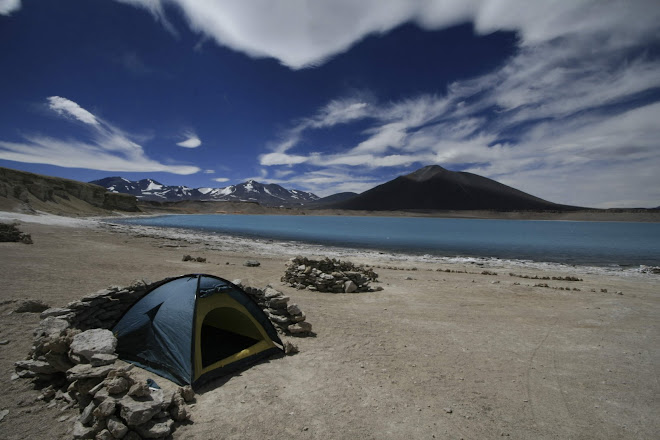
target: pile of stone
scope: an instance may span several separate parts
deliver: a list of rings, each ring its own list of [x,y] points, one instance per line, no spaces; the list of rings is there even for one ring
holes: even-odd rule
[[[207,261],[206,258],[202,257],[193,257],[190,255],[187,254],[182,257],[182,261],[188,261],[204,263]]]
[[[338,293],[370,292],[384,290],[379,286],[374,288],[369,283],[377,280],[378,275],[370,268],[360,265],[356,265],[350,262],[326,258],[322,260],[312,260],[305,257],[295,257],[288,263],[286,271],[281,281],[292,287],[314,291]]]
[[[123,439],[162,438],[170,435],[176,424],[190,419],[190,412],[186,403],[195,399],[191,387],[179,387],[169,391],[157,387],[151,388],[145,380],[139,381],[132,372],[133,366],[118,360],[115,351],[117,340],[111,331],[106,329],[91,329],[83,331],[71,327],[69,321],[56,317],[46,317],[35,332],[34,343],[29,359],[15,362],[17,376],[27,378],[34,378],[37,382],[50,384],[43,388],[40,400],[61,400],[67,407],[78,406],[80,411],[73,428],[73,439],[96,439],[100,440]]]
[[[128,309],[149,290],[169,280],[170,278],[154,283],[144,280],[135,281],[131,286],[125,287],[113,286],[88,295],[63,307],[51,308],[41,312],[41,318],[44,319],[49,317],[58,318],[67,322],[70,327],[82,330],[94,328],[112,328]]]
[[[33,242],[30,234],[22,233],[18,228],[16,223],[0,223],[0,242],[21,242],[27,244],[33,244]]]
[[[260,307],[265,313],[273,324],[281,333],[294,336],[308,336],[312,334],[312,325],[306,321],[306,316],[296,303],[289,303],[290,297],[268,285],[263,289],[256,288],[246,285],[239,279],[232,282],[242,288]]]
[[[16,377],[33,379],[43,390],[40,399],[50,401],[54,399],[69,407],[78,406],[80,413],[73,430],[74,438],[119,439],[163,438],[169,435],[176,424],[189,419],[189,410],[185,404],[195,397],[190,386],[170,391],[149,388],[145,381],[137,380],[131,366],[119,360],[115,351],[117,340],[110,330],[130,307],[152,289],[172,279],[168,278],[154,283],[140,279],[127,287],[110,287],[86,296],[63,307],[49,308],[38,301],[20,305],[28,308],[24,311],[41,311],[41,321],[34,333],[34,343],[27,359],[15,363]],[[264,289],[250,288],[237,280],[233,283],[243,288],[259,305],[281,333],[297,336],[312,335],[312,326],[306,321],[306,316],[296,304],[289,304],[289,297],[269,286]],[[284,347],[288,355],[298,350],[288,341]]]

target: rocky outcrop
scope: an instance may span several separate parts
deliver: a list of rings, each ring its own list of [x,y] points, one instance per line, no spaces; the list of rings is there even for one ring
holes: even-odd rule
[[[69,209],[77,209],[86,213],[86,207],[90,209],[128,211],[132,212],[139,211],[135,197],[125,194],[110,193],[104,188],[97,185],[66,179],[41,175],[5,168],[0,168],[0,196],[12,200],[19,202],[29,207],[33,205],[43,208],[45,203],[60,205]]]
[[[335,259],[313,260],[303,257],[295,257],[288,263],[286,271],[281,281],[292,287],[314,291],[338,293],[350,293],[374,291],[381,291],[382,287],[372,287],[370,283],[377,280],[378,275],[370,268],[363,266],[357,266],[352,263]]]

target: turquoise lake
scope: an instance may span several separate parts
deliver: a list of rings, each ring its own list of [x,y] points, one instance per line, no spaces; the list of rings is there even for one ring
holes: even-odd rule
[[[456,219],[331,216],[215,215],[169,215],[157,217],[128,219],[120,221],[125,223],[172,228],[181,228],[248,237],[331,245],[336,246],[448,257],[486,257],[579,265],[628,267],[641,265],[660,266],[660,223],[592,222]]]

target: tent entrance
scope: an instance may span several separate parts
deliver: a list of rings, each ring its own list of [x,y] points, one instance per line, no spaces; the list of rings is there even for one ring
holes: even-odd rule
[[[203,325],[201,332],[202,367],[205,368],[232,355],[250,347],[260,341],[225,330],[208,325]]]
[[[248,349],[262,340],[263,336],[252,320],[237,309],[230,307],[222,307],[211,310],[205,317],[201,329],[200,348],[201,352],[202,368],[205,368],[215,363]]]

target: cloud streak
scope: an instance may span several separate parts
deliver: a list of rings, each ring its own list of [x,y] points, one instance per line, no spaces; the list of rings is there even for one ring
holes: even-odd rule
[[[81,107],[76,103],[68,99],[57,96],[52,96],[48,98],[49,108],[57,113],[66,117],[72,117],[77,120],[86,124],[97,126],[99,125],[99,123],[94,115]]]
[[[57,96],[47,98],[48,108],[67,119],[73,119],[83,123],[90,131],[92,140],[88,142],[69,139],[64,140],[40,135],[27,135],[24,142],[14,142],[0,141],[0,159],[29,163],[39,163],[71,168],[82,168],[109,171],[144,172],[166,172],[178,174],[192,174],[201,170],[195,166],[163,164],[146,156],[142,146],[130,139],[128,135],[118,128],[94,115],[73,101]]]

